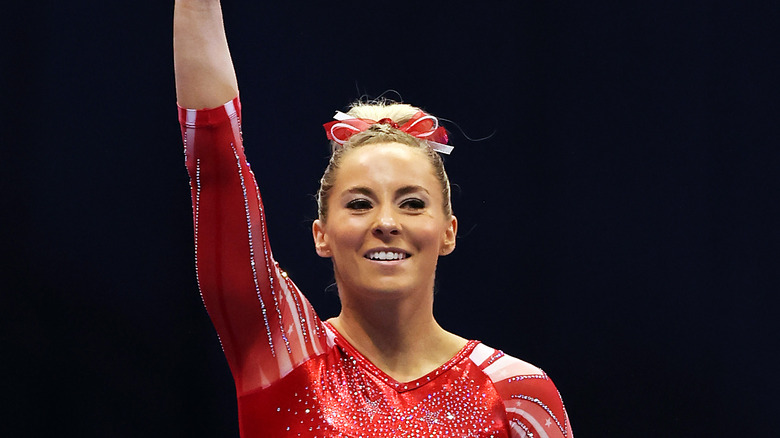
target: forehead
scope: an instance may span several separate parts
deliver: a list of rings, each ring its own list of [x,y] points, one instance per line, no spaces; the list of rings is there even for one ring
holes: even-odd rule
[[[434,187],[439,184],[434,168],[425,152],[417,148],[398,143],[377,143],[358,147],[346,153],[343,158],[336,176],[336,185],[347,185],[375,183],[388,185],[401,184],[413,184],[425,187],[430,186]]]

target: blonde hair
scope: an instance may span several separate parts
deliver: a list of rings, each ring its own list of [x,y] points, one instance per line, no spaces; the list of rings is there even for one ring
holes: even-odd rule
[[[450,183],[441,158],[424,140],[419,139],[388,124],[379,123],[371,125],[367,130],[355,134],[343,145],[331,140],[332,154],[320,182],[320,186],[317,196],[319,218],[324,221],[327,217],[328,203],[328,196],[335,183],[337,172],[345,154],[349,151],[362,146],[381,143],[397,143],[418,149],[424,154],[432,165],[434,170],[434,174],[440,182],[443,201],[443,209],[445,214],[452,215]],[[357,102],[353,104],[347,114],[356,118],[376,120],[389,119],[398,125],[402,125],[411,119],[420,109],[411,105],[384,100],[366,102]]]

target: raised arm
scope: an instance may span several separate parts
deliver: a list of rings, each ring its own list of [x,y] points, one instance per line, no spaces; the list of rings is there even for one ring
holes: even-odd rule
[[[176,0],[174,14],[174,57],[176,88],[178,104],[183,107],[199,109],[216,107],[225,103],[237,96],[238,90],[236,77],[225,34],[221,9],[220,0]]]
[[[227,45],[219,0],[175,0],[174,44],[177,94],[187,168],[191,182],[198,282],[203,300],[217,332],[235,380],[238,396],[269,386],[315,355],[323,353],[328,341],[325,329],[309,303],[274,260],[268,239],[261,197],[253,174],[246,159],[241,132],[241,110],[235,74]]]

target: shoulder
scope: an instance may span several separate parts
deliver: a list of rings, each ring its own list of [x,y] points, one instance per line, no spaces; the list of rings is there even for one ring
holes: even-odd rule
[[[470,356],[471,360],[490,380],[504,403],[508,421],[512,429],[521,430],[527,433],[533,431],[544,431],[548,437],[557,436],[571,437],[570,427],[562,399],[555,385],[543,370],[531,364],[480,343],[475,347]]]
[[[516,376],[541,376],[545,373],[539,368],[529,363],[506,354],[500,351],[480,343],[471,351],[470,359],[486,373],[490,377],[493,382]]]

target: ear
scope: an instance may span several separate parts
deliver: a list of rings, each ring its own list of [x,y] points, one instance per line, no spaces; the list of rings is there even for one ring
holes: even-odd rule
[[[325,225],[319,218],[313,222],[312,226],[312,230],[316,253],[321,257],[327,258],[331,257],[331,251],[326,241],[324,226]]]
[[[449,222],[448,226],[443,234],[442,240],[442,244],[439,251],[440,255],[448,255],[455,249],[458,224],[457,219],[454,215],[452,215]]]

